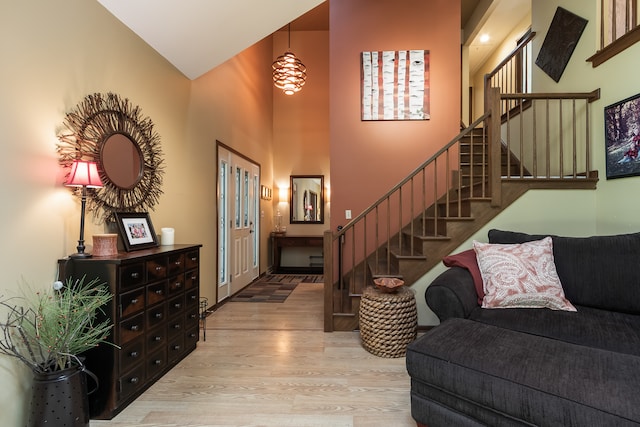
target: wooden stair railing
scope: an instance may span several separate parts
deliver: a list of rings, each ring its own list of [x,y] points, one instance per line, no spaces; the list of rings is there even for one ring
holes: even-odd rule
[[[488,93],[490,109],[399,183],[336,233],[329,231],[324,234],[325,318],[325,331],[356,329],[360,296],[365,287],[371,285],[374,278],[388,276],[401,278],[410,286],[506,207],[531,188],[595,188],[598,174],[590,169],[589,103],[598,97],[598,91],[584,94],[530,94],[500,95],[499,89],[493,88]],[[526,111],[521,111],[513,117],[502,109],[508,99],[517,99],[532,106]],[[501,135],[507,135],[506,142],[501,141]]]

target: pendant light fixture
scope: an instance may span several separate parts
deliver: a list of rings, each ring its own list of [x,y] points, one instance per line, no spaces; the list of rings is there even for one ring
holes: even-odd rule
[[[282,89],[286,95],[292,95],[301,90],[306,81],[306,68],[302,62],[290,50],[290,23],[288,26],[288,50],[282,55],[277,58],[272,65],[273,73],[273,79],[275,87]]]

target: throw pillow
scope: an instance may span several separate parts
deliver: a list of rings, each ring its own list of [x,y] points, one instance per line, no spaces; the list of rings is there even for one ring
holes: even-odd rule
[[[575,307],[566,299],[554,263],[552,241],[551,237],[547,237],[541,240],[517,244],[490,244],[474,241],[473,243],[482,277],[485,296],[482,303],[482,308],[546,308],[557,310],[576,311]]]
[[[472,277],[478,298],[478,304],[481,305],[484,297],[483,282],[480,270],[478,266],[476,254],[473,248],[456,254],[447,256],[442,261],[445,266],[450,267],[460,267],[468,270]]]

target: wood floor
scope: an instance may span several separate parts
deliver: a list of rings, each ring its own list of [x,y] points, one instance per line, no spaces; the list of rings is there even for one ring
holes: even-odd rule
[[[286,427],[407,427],[416,425],[410,415],[409,381],[404,358],[389,359],[374,356],[362,349],[358,332],[323,333],[322,284],[303,284],[298,286],[284,303],[228,302],[207,318],[206,342],[202,333],[198,348],[111,421],[91,421],[91,427],[154,426],[211,426],[230,427],[243,426]]]

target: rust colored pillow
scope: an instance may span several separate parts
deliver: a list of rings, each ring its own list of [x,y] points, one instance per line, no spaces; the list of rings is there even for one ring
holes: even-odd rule
[[[477,262],[477,258],[474,249],[470,249],[465,251],[443,258],[443,264],[448,267],[459,267],[467,269],[472,276],[474,285],[478,296],[478,304],[481,305],[484,298],[483,282],[480,270]]]

